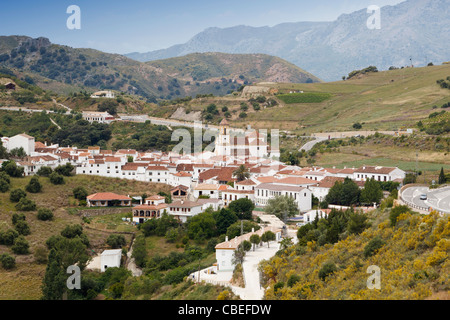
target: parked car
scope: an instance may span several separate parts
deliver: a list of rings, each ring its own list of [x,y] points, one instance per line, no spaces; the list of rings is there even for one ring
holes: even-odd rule
[[[426,194],[422,194],[420,197],[420,200],[427,200],[427,195]]]

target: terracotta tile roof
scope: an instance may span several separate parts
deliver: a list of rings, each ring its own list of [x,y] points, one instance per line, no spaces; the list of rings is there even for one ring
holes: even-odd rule
[[[286,177],[288,178],[279,179],[277,182],[277,183],[282,184],[297,185],[310,184],[317,184],[318,182],[313,180],[301,177]]]
[[[180,172],[175,173],[172,175],[179,177],[192,177],[192,174],[191,174],[187,172],[182,171]]]
[[[164,166],[148,166],[146,170],[149,171],[170,171]]]
[[[344,182],[345,179],[344,178],[328,176],[326,177],[318,183],[317,187],[322,188],[332,188],[335,184],[337,181]]]
[[[176,171],[194,171],[193,167],[195,166],[192,164],[180,163],[182,164],[178,164],[176,168]]]
[[[88,196],[87,199],[90,200],[98,201],[117,200],[130,200],[132,199],[126,196],[116,194],[114,193],[106,192],[104,193],[96,193]]]
[[[138,169],[138,167],[145,167],[149,164],[143,163],[126,163],[126,164],[122,166],[122,170],[133,171],[134,171]]]
[[[186,201],[179,200],[181,201],[176,201],[170,204],[170,207],[181,208],[189,208],[201,206],[203,205],[196,202],[186,200]]]
[[[363,166],[356,170],[355,171],[355,172],[360,173],[364,173],[383,174],[388,174],[396,169],[397,168],[389,167],[383,167],[367,166]]]
[[[257,186],[256,189],[261,189],[275,191],[289,191],[298,192],[303,190],[307,188],[297,186],[280,184],[276,183],[264,183]]]
[[[133,210],[160,210],[168,208],[168,205],[165,203],[161,203],[163,204],[153,205],[141,205],[134,207],[133,206]]]
[[[236,182],[236,185],[256,185],[256,184],[253,180],[249,179],[241,181],[240,182]]]

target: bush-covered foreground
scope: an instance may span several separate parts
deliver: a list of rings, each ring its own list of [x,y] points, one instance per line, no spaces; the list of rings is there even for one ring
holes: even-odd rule
[[[387,299],[391,300],[406,299],[449,298],[450,282],[450,263],[448,257],[450,246],[450,216],[441,217],[435,213],[425,216],[414,213],[401,207],[390,210],[377,210],[368,214],[368,223],[372,225],[361,232],[351,232],[341,215],[337,215],[339,222],[333,221],[331,228],[325,218],[317,222],[317,228],[311,228],[305,232],[299,232],[300,240],[299,244],[279,251],[275,257],[263,263],[260,268],[263,272],[266,287],[265,298],[269,300],[286,299]],[[368,289],[367,281],[374,273],[368,273],[369,266],[378,266],[381,272],[380,277],[381,289]],[[321,241],[330,232],[336,233],[336,225],[343,227],[339,229],[339,241]]]

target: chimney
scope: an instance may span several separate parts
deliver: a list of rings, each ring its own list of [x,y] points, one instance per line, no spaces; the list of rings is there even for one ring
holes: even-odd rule
[[[225,242],[228,242],[228,236],[227,237],[226,235]]]

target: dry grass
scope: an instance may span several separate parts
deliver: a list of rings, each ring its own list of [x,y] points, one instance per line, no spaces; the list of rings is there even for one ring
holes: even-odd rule
[[[132,194],[140,195],[145,192],[150,195],[162,191],[167,191],[168,186],[134,181],[97,177],[78,176],[65,178],[66,184],[57,186],[53,185],[45,178],[39,178],[44,190],[40,193],[26,196],[36,202],[38,208],[44,207],[54,210],[54,219],[50,221],[41,221],[36,218],[37,212],[24,212],[32,233],[26,237],[30,247],[30,255],[14,255],[8,246],[0,245],[0,253],[8,253],[16,257],[16,268],[10,271],[0,268],[0,299],[39,299],[41,295],[40,286],[45,273],[45,265],[38,265],[34,260],[33,251],[39,246],[45,246],[45,242],[50,236],[58,234],[69,224],[82,224],[83,222],[80,216],[73,214],[66,210],[69,206],[73,188],[80,186],[85,187],[88,193],[103,192],[113,192],[121,194]],[[15,205],[9,201],[9,192],[0,194],[0,232],[13,227],[11,220],[12,215],[16,212]],[[83,228],[88,237],[93,251],[100,251],[106,247],[106,239],[111,233],[88,228]],[[11,179],[11,190],[18,188],[24,189],[31,177]],[[118,217],[109,217],[111,223],[117,223]],[[128,244],[131,239],[131,235],[126,235]],[[120,231],[121,226],[117,225],[117,229],[112,231]],[[108,217],[101,217],[107,220]]]

